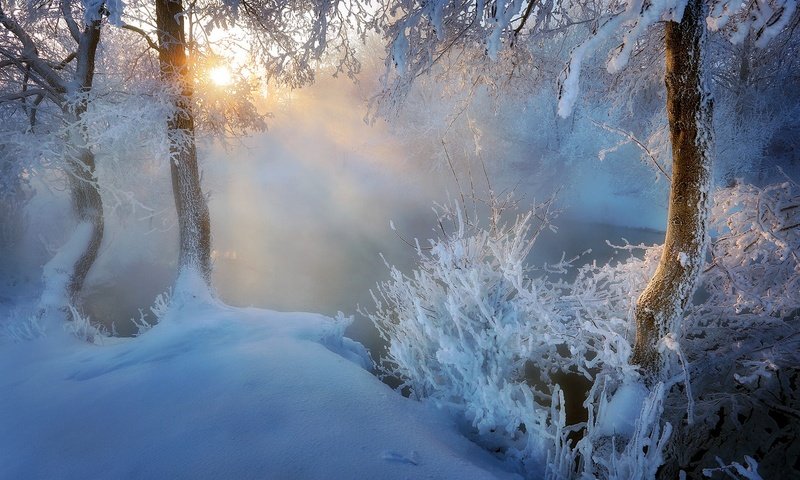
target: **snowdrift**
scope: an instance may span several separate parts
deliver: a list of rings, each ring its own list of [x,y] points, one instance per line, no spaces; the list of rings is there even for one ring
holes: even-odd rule
[[[505,470],[498,460],[461,436],[445,414],[423,404],[403,398],[363,368],[370,362],[362,345],[341,336],[348,321],[303,313],[286,313],[228,307],[207,296],[188,295],[195,298],[178,298],[156,327],[133,339],[106,338],[103,345],[89,345],[53,326],[42,339],[17,343],[0,340],[0,478],[45,479],[129,478],[338,479],[474,479],[519,478]]]

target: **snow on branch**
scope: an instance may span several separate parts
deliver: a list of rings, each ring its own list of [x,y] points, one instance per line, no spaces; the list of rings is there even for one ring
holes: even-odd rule
[[[534,53],[542,40],[557,43],[574,42],[568,61],[559,78],[559,98],[558,113],[562,118],[571,115],[580,92],[580,81],[583,64],[598,50],[613,44],[605,66],[609,73],[617,73],[626,68],[633,53],[640,47],[648,32],[661,23],[670,21],[681,22],[688,0],[625,0],[603,4],[599,9],[596,3],[582,0],[576,2],[554,1],[545,2],[512,0],[492,2],[460,2],[448,0],[392,0],[385,8],[379,8],[369,25],[386,39],[386,71],[383,78],[384,96],[403,98],[416,78],[431,71],[432,67],[443,59],[456,58],[468,51],[482,50],[485,57],[494,62],[503,58],[500,52],[530,48]],[[726,27],[732,41],[739,42],[752,32],[757,47],[762,48],[788,26],[797,9],[796,0],[762,0],[747,2],[728,0],[707,1],[709,12],[705,20],[709,30],[718,31]],[[518,62],[510,61],[508,67],[515,70]],[[478,75],[473,62],[470,68]]]

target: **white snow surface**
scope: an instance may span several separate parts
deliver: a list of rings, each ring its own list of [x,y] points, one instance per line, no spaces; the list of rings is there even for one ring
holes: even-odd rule
[[[648,389],[644,385],[633,382],[619,387],[610,400],[599,419],[597,427],[599,434],[607,436],[615,435],[619,435],[625,438],[630,438],[634,433],[636,422],[639,417],[645,401],[649,393]]]
[[[67,304],[66,291],[73,267],[85,251],[91,240],[93,229],[91,222],[86,221],[78,224],[69,239],[43,267],[42,281],[44,286],[40,301],[40,308],[55,308]]]
[[[224,479],[475,479],[520,478],[506,471],[501,462],[460,435],[446,415],[429,405],[403,398],[360,366],[365,352],[361,345],[341,336],[347,321],[306,313],[288,313],[228,307],[210,297],[176,289],[173,305],[158,325],[137,338],[127,339],[106,338],[104,345],[90,345],[54,328],[43,338],[16,344],[0,337],[0,478],[61,479],[113,478],[118,479]]]

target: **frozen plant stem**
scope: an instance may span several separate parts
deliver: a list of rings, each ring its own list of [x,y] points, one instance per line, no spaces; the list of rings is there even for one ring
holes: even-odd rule
[[[711,128],[712,104],[704,79],[703,57],[706,32],[703,0],[689,0],[680,23],[668,21],[665,28],[667,109],[673,158],[667,229],[664,249],[656,272],[637,301],[635,312],[636,334],[632,363],[640,365],[649,376],[657,375],[660,366],[657,344],[668,332],[679,332],[683,311],[692,294],[702,266],[707,234],[707,208],[710,185],[711,158],[710,149],[712,142]]]

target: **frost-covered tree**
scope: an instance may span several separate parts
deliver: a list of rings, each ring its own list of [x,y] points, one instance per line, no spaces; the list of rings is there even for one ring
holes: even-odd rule
[[[178,214],[180,240],[179,269],[197,271],[209,284],[211,271],[211,223],[206,199],[202,191],[195,136],[197,126],[197,57],[214,54],[214,46],[210,36],[212,32],[237,28],[248,33],[233,48],[241,55],[249,55],[257,66],[251,69],[257,73],[265,73],[268,79],[297,88],[313,81],[315,69],[326,52],[332,52],[337,72],[353,73],[359,69],[348,36],[349,19],[358,7],[338,1],[293,2],[273,2],[265,0],[224,2],[193,2],[186,4],[181,0],[155,0],[155,25],[142,28],[133,19],[123,27],[143,35],[151,48],[158,52],[162,78],[174,93],[174,113],[169,122],[173,193]]]
[[[21,113],[29,133],[41,127],[42,111],[58,118],[55,131],[65,137],[58,150],[62,155],[73,208],[78,224],[70,239],[44,268],[44,291],[40,303],[41,312],[76,302],[87,275],[96,258],[103,236],[103,206],[95,174],[95,155],[89,144],[84,119],[92,94],[97,49],[103,22],[119,20],[119,6],[116,2],[63,0],[56,3],[33,4],[0,3],[0,69],[4,82],[0,99],[7,125],[17,124]],[[19,149],[13,146],[18,139],[10,135],[3,153],[20,154]],[[21,139],[32,143],[32,137]]]
[[[658,342],[668,333],[677,331],[683,310],[691,296],[703,262],[707,235],[707,206],[711,184],[712,138],[711,118],[712,110],[705,69],[705,44],[708,30],[729,30],[734,43],[751,34],[756,46],[763,47],[789,23],[797,8],[794,0],[753,2],[686,0],[622,0],[608,3],[510,0],[486,2],[395,0],[378,10],[373,26],[383,34],[388,43],[384,98],[393,101],[407,93],[412,82],[442,59],[466,51],[478,49],[494,60],[516,46],[549,38],[553,41],[572,40],[564,32],[582,25],[591,25],[571,52],[568,63],[559,79],[559,115],[570,116],[578,97],[581,68],[589,55],[610,42],[618,42],[609,55],[606,68],[613,73],[624,69],[638,44],[651,29],[664,23],[664,45],[666,57],[666,100],[672,150],[672,177],[665,247],[657,270],[638,300],[635,315],[637,331],[632,361],[654,374],[659,368]]]
[[[193,269],[209,282],[211,271],[211,231],[209,210],[201,188],[195,140],[195,128],[191,102],[193,86],[189,75],[185,23],[185,13],[182,1],[156,0],[156,19],[158,31],[158,51],[162,77],[167,83],[175,83],[177,92],[174,101],[175,112],[167,125],[172,137],[183,137],[179,140],[172,138],[170,148],[170,161],[173,192],[178,217],[180,241],[179,254],[179,265],[181,269]]]
[[[709,45],[709,59],[713,65],[712,80],[715,107],[714,120],[718,162],[715,168],[716,178],[728,185],[734,184],[737,178],[762,185],[780,180],[784,178],[775,167],[779,165],[792,175],[796,175],[798,160],[800,124],[798,120],[800,81],[800,37],[796,34],[800,16],[796,12],[785,29],[765,46],[758,48],[753,32],[746,36],[738,43],[732,43],[722,36],[713,36]]]

